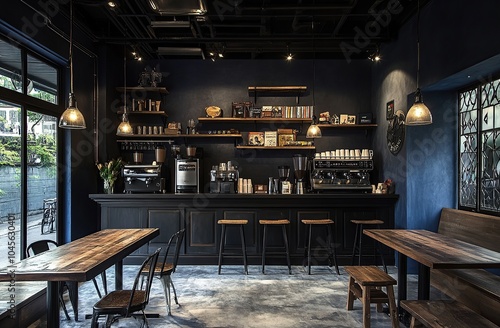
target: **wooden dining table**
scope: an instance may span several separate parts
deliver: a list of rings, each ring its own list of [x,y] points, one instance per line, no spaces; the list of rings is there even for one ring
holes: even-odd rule
[[[0,269],[0,281],[47,281],[47,327],[59,328],[59,315],[58,282],[65,281],[85,282],[91,279],[113,265],[115,265],[115,286],[117,290],[122,289],[123,259],[149,241],[159,235],[159,228],[149,228],[145,229],[110,229],[102,230],[53,249],[25,259],[19,262]]]
[[[458,239],[434,232],[426,230],[382,229],[365,229],[364,234],[393,249],[399,253],[398,262],[398,306],[400,301],[407,299],[407,259],[408,257],[418,262],[418,299],[425,300],[429,300],[430,290],[430,269],[462,269],[485,268],[500,268],[500,253],[486,248],[462,241]]]

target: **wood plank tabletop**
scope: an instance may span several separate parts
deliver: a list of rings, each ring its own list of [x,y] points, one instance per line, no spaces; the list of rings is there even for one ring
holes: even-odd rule
[[[105,229],[63,245],[51,250],[23,260],[9,267],[0,268],[0,281],[9,281],[11,278],[10,271],[15,269],[15,280],[20,281],[87,281],[99,274],[106,269],[118,262],[137,249],[159,235],[159,228],[148,228],[146,229]]]
[[[385,229],[365,229],[364,234],[403,254],[432,269],[476,268],[500,268],[500,253],[441,234],[425,230]]]

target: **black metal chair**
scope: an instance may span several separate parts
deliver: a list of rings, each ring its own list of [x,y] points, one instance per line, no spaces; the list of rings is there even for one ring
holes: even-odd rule
[[[161,248],[159,248],[145,260],[139,269],[135,278],[132,289],[128,290],[119,290],[113,291],[106,295],[94,305],[91,326],[91,328],[98,328],[98,317],[102,315],[107,315],[106,327],[110,327],[112,323],[121,317],[131,317],[136,312],[142,312],[143,322],[142,326],[149,327],[146,315],[144,311],[149,301],[150,291],[159,255]],[[139,280],[146,266],[149,268],[145,287]]]
[[[171,236],[168,242],[163,259],[163,261],[157,263],[155,270],[155,277],[161,280],[163,287],[166,300],[167,310],[167,314],[171,316],[171,301],[170,286],[172,287],[174,294],[174,299],[176,304],[179,305],[174,285],[172,281],[171,276],[175,271],[177,265],[181,247],[184,237],[185,233],[185,229],[182,229]],[[174,243],[175,245],[175,249],[173,254],[169,254],[171,248]],[[147,266],[143,271],[143,278],[147,273],[149,269]],[[169,255],[172,255],[169,262]]]
[[[71,281],[66,282],[61,282],[59,287],[60,293],[60,301],[64,311],[67,319],[70,320],[62,295],[65,289],[67,289],[69,294],[70,301],[72,305],[75,317],[75,321],[78,321],[78,306],[75,293],[77,293],[78,283]],[[39,240],[32,243],[27,247],[26,252],[26,257],[33,256],[39,254],[48,250],[59,246],[58,243],[52,240]],[[102,283],[104,291],[104,294],[107,294],[107,283],[106,274],[104,270],[101,274]],[[103,298],[97,282],[94,277],[92,280],[96,289],[99,298]]]

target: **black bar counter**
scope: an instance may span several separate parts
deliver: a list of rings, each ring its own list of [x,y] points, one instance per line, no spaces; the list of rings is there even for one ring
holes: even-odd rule
[[[127,258],[124,263],[140,264],[145,255],[166,244],[171,235],[182,228],[186,228],[186,235],[180,258],[180,264],[217,264],[218,247],[221,229],[216,222],[220,219],[245,219],[249,221],[245,229],[246,244],[250,264],[260,264],[262,244],[262,228],[259,223],[259,219],[289,219],[291,223],[287,230],[289,241],[292,264],[301,264],[304,258],[305,226],[299,220],[329,218],[335,221],[334,232],[336,250],[340,265],[350,265],[355,231],[355,226],[349,221],[356,219],[379,219],[385,221],[381,228],[394,228],[394,207],[399,197],[394,194],[325,194],[279,195],[257,194],[92,194],[88,196],[100,205],[101,213],[101,229],[118,228],[160,228],[160,235]],[[281,252],[283,250],[281,229],[269,229],[267,240],[266,265],[279,264],[286,264],[286,259]],[[239,231],[227,231],[226,251],[241,252]],[[375,260],[373,256],[373,243],[368,239],[363,246],[363,264],[373,264]],[[241,256],[236,255],[231,257],[225,257],[225,264],[242,264]],[[394,264],[394,254],[390,249],[384,249],[385,257],[388,264]],[[319,245],[326,240],[326,234],[319,230],[314,241]],[[273,249],[278,253],[273,255]]]

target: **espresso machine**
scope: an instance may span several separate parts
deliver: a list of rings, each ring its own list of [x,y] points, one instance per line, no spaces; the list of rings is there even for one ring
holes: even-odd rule
[[[210,193],[232,194],[236,193],[237,189],[237,182],[239,177],[239,173],[237,168],[233,165],[231,161],[228,161],[228,163],[219,163],[219,165],[214,165],[210,173]]]
[[[162,193],[166,192],[166,183],[168,175],[168,172],[163,165],[159,164],[149,165],[134,165],[125,165],[122,169],[122,176],[124,179],[124,193]]]
[[[302,155],[303,154],[295,154],[293,157],[294,173],[296,180],[296,194],[304,194],[304,178],[306,177],[307,169],[307,163],[308,159],[307,157]]]
[[[371,193],[370,173],[373,169],[373,160],[369,159],[319,159],[315,158],[312,162],[312,171],[310,177],[312,190],[318,192],[348,192]]]

